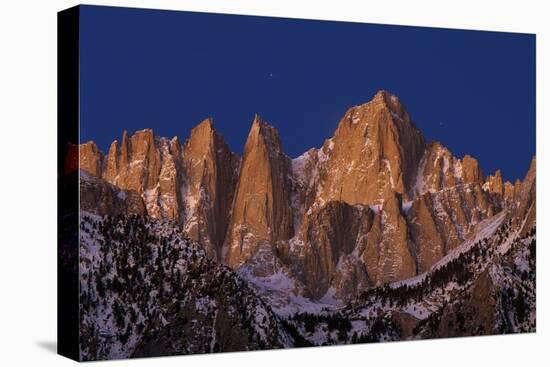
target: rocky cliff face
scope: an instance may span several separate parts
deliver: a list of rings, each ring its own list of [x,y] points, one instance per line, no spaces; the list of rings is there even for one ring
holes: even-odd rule
[[[502,179],[501,170],[496,170],[495,175],[491,175],[487,176],[485,183],[483,186],[483,189],[488,192],[503,196],[505,192],[504,184]]]
[[[368,235],[367,246],[361,257],[367,268],[370,277],[376,285],[384,284],[389,282],[408,278],[414,276],[417,272],[415,261],[415,254],[409,244],[409,236],[407,222],[402,213],[402,201],[401,194],[394,193],[393,196],[388,196],[382,204],[375,220],[374,231]]]
[[[333,270],[326,260],[323,273],[319,271],[317,263],[326,256],[319,241],[305,234],[303,224],[298,236],[298,243],[303,243],[307,249],[303,261],[304,273],[317,274],[316,286],[323,285],[320,289],[327,290],[327,284],[341,290],[341,279],[357,279],[346,282],[348,295],[351,288],[360,289],[366,284],[362,279],[367,277],[371,286],[407,278],[424,271],[464,240],[479,222],[497,213],[502,206],[496,181],[491,185],[492,189],[485,188],[483,175],[477,161],[471,157],[457,158],[438,142],[426,144],[398,98],[381,90],[370,103],[348,109],[333,136],[318,150],[312,149],[293,161],[295,223],[305,223],[310,233],[324,232],[328,227],[334,230],[330,221],[320,224],[307,218],[333,201],[370,206],[374,212],[373,223],[366,233],[357,234],[351,242],[356,245],[351,255],[347,253],[339,254],[336,263],[342,260],[341,266]],[[326,274],[333,280],[326,282]],[[310,228],[316,225],[324,228]]]
[[[228,233],[226,262],[229,266],[237,267],[253,254],[262,242],[274,243],[291,239],[293,232],[293,218],[290,203],[290,196],[291,186],[289,175],[291,171],[291,163],[289,158],[284,154],[277,130],[263,121],[257,115],[252,125],[244,150],[232,213],[232,217]]]
[[[528,171],[523,181],[516,184],[514,188],[513,205],[512,204],[514,219],[514,224],[519,228],[521,228],[521,233],[524,234],[528,232],[536,223],[536,158],[533,157]]]
[[[345,294],[351,295],[368,284],[377,284],[414,275],[416,271],[414,255],[410,250],[406,219],[403,210],[403,198],[408,199],[425,147],[424,138],[413,123],[397,97],[381,90],[369,103],[349,109],[340,122],[333,137],[327,140],[319,150],[313,149],[293,161],[293,206],[295,221],[301,227],[296,236],[298,243],[304,244],[306,250],[301,259],[305,280],[313,294],[318,298],[332,286],[338,296]],[[339,233],[341,227],[351,229],[355,222],[363,224],[360,229],[352,229],[345,239],[334,238],[332,234]],[[343,215],[335,202],[355,206],[355,210],[345,209],[346,219],[342,221]]]
[[[501,210],[501,204],[497,197],[492,196],[489,192],[483,190],[478,183],[457,185],[437,192],[427,192],[413,201],[407,215],[412,244],[415,253],[419,273],[425,271],[438,260],[466,239],[474,230],[476,225],[483,220],[491,217]]]
[[[334,282],[339,283],[338,289],[345,293],[344,288],[354,294],[357,282],[367,287],[368,279],[365,266],[358,261],[353,261],[358,257],[351,255],[355,248],[362,245],[364,247],[365,237],[373,225],[374,214],[368,206],[357,205],[353,206],[341,201],[331,201],[324,206],[316,210],[310,215],[306,217],[303,227],[301,236],[304,244],[303,270],[302,277],[309,290],[314,298],[319,298],[323,296]],[[346,281],[342,273],[337,280],[336,275],[341,273],[339,268],[349,266],[352,273],[347,275],[356,279]],[[355,271],[354,266],[361,267]],[[344,284],[351,282],[349,286]]]
[[[483,184],[483,175],[477,161],[468,155],[461,159],[456,158],[449,150],[438,142],[433,142],[427,146],[422,158],[414,186],[412,188],[413,193],[417,196],[421,195],[427,192],[437,192],[447,188],[459,185],[475,183]]]
[[[231,152],[208,118],[195,127],[183,146],[176,139],[157,138],[149,128],[130,136],[124,131],[121,143],[114,141],[105,157],[93,142],[80,145],[81,169],[141,199],[148,215],[154,218],[175,220],[190,239],[198,241],[210,257],[237,270],[260,290],[280,295],[290,288],[295,294],[317,300],[330,298],[351,299],[368,288],[413,277],[426,271],[475,233],[478,224],[504,210],[513,211],[517,224],[529,230],[535,222],[535,159],[524,181],[515,183],[503,182],[501,171],[485,178],[476,159],[467,155],[459,159],[439,142],[427,143],[398,98],[382,90],[368,103],[350,108],[341,120],[332,138],[292,160],[285,154],[277,130],[255,116],[241,158]],[[264,266],[267,260],[274,266]],[[285,282],[270,281],[284,278]]]
[[[181,223],[189,238],[200,241],[209,255],[215,258],[219,258],[228,225],[239,162],[239,158],[229,150],[222,137],[213,129],[212,120],[208,118],[194,129],[183,147],[177,137],[170,139],[155,136],[151,129],[139,130],[131,136],[124,130],[121,143],[115,140],[111,145],[107,154],[103,156],[93,141],[80,145],[80,165],[82,170],[95,177],[102,178],[107,182],[121,189],[138,194],[143,200],[148,215],[157,219],[169,219]]]
[[[85,171],[80,171],[80,178],[79,188],[80,200],[80,209],[100,216],[109,215],[124,215],[128,214],[145,215],[147,214],[146,208],[142,198],[136,191],[121,189],[97,177],[90,175]]]
[[[82,169],[97,177],[101,177],[110,183],[122,189],[134,191],[141,195],[145,203],[148,215],[154,218],[167,218],[173,220],[179,220],[183,207],[179,188],[181,179],[181,151],[177,137],[171,140],[156,137],[151,129],[138,131],[130,137],[124,130],[121,143],[113,141],[106,156],[96,151],[91,159],[92,153],[81,151],[81,159],[90,162],[97,160],[101,162],[100,169],[95,170],[83,165]]]
[[[91,141],[86,143],[80,144],[79,149],[80,162],[79,163],[81,169],[89,173],[94,176],[101,177],[102,169],[102,157],[100,152],[95,142]]]
[[[183,199],[185,206],[185,217],[183,221],[184,229],[191,239],[195,240],[202,244],[208,254],[216,259],[223,260],[221,252],[229,224],[234,192],[238,176],[239,157],[230,151],[223,138],[214,130],[212,119],[207,119],[194,128],[183,149],[184,187]]]
[[[419,162],[422,157],[425,145],[423,136],[413,123],[396,96],[391,95],[384,90],[376,94],[373,100],[366,104],[349,109],[341,120],[333,137],[327,140],[320,151],[319,180],[315,201],[319,205],[332,200],[339,200],[351,204],[376,204],[385,199],[385,193],[396,192],[406,196],[415,178]]]

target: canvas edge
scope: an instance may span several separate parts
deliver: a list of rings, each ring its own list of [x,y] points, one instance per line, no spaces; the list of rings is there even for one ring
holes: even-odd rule
[[[57,245],[58,249],[57,264],[57,353],[68,358],[80,361],[79,344],[79,301],[78,260],[79,234],[78,226],[79,220],[78,211],[79,207],[78,194],[78,151],[70,153],[71,148],[79,145],[79,33],[80,7],[76,6],[57,13],[57,83],[58,87],[57,98],[57,207]]]

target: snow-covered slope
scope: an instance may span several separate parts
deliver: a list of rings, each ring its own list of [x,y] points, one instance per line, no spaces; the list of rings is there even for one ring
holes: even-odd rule
[[[305,288],[303,284],[296,278],[288,267],[281,262],[269,247],[264,246],[236,272],[239,276],[248,282],[250,286],[256,290],[259,296],[263,298],[272,308],[277,315],[284,317],[297,313],[307,312],[318,313],[336,309],[341,303],[332,296],[330,291],[325,296],[319,300],[313,300],[304,296]]]
[[[214,352],[286,347],[292,345],[293,341],[269,306],[230,269],[211,260],[198,245],[183,238],[178,228],[169,221],[160,221],[136,215],[109,217],[102,217],[86,212],[81,212],[80,284],[81,309],[81,358],[85,360],[108,359],[141,356]]]

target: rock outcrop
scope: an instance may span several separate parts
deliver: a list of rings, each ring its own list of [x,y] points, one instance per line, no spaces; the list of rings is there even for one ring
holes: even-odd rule
[[[147,208],[147,214],[156,219],[165,218],[178,221],[182,210],[181,196],[179,188],[181,184],[181,149],[176,137],[171,140],[156,137],[151,129],[143,129],[129,137],[126,131],[123,132],[122,141],[119,147],[118,141],[114,141],[111,145],[107,155],[103,159],[104,163],[101,174],[90,172],[123,189],[135,191],[143,197]]]
[[[347,266],[352,268],[349,277],[355,277],[355,280],[344,280],[344,275],[340,274],[338,282],[343,283],[347,281],[352,283],[345,287],[350,294],[354,294],[358,282],[365,287],[368,279],[365,266],[354,261],[352,253],[357,246],[358,240],[365,248],[365,239],[373,224],[374,214],[369,207],[360,205],[352,206],[341,201],[331,201],[307,217],[304,223],[301,236],[305,247],[303,263],[303,279],[313,297],[320,298],[326,293],[337,273],[341,273],[338,267]],[[342,258],[347,259],[347,265],[343,262],[339,263]],[[358,265],[360,269],[353,269]]]
[[[108,215],[112,216],[119,215],[135,214],[140,215],[146,215],[147,213],[145,205],[140,195],[134,191],[121,189],[113,185],[98,177],[89,175],[87,171],[80,171],[79,191],[80,201],[80,209],[92,213],[103,216]]]
[[[315,200],[319,205],[332,200],[340,200],[352,205],[357,204],[374,204],[385,198],[384,194],[392,191],[406,196],[415,179],[418,165],[424,151],[424,137],[411,121],[409,115],[396,97],[384,91],[379,91],[369,103],[349,109],[341,120],[333,137],[327,140],[320,151],[319,185]]]
[[[206,119],[193,129],[189,138],[185,144],[183,157],[185,191],[183,199],[185,206],[185,212],[184,229],[191,239],[195,240],[202,244],[208,255],[223,262],[221,252],[230,219],[231,208],[235,188],[238,176],[239,157],[230,151],[222,136],[214,131],[212,119]]]
[[[536,223],[536,157],[533,157],[528,171],[523,181],[515,184],[514,191],[513,217],[515,225],[521,228],[522,234],[527,233]]]
[[[291,169],[290,159],[284,154],[277,130],[264,122],[256,115],[246,142],[232,211],[232,216],[227,237],[227,248],[226,263],[232,267],[237,267],[247,260],[263,242],[273,243],[289,240],[293,234],[293,218],[290,201],[291,184],[289,176]]]
[[[427,146],[422,158],[415,183],[412,190],[416,197],[427,192],[436,192],[459,185],[476,183],[483,184],[483,174],[478,164],[477,160],[467,155],[462,159],[456,158],[448,149],[438,142],[432,142]]]
[[[365,249],[361,254],[361,258],[366,265],[369,276],[374,284],[379,285],[411,277],[416,274],[415,254],[411,250],[409,246],[409,238],[407,222],[401,212],[402,208],[402,195],[394,192],[393,195],[387,194],[374,220],[373,228],[367,238],[367,245]]]
[[[485,183],[483,186],[483,189],[489,192],[494,193],[498,195],[504,195],[504,184],[502,179],[501,170],[496,170],[495,175],[491,175],[487,176]]]
[[[80,144],[79,148],[80,164],[80,169],[94,176],[101,177],[102,167],[102,157],[100,152],[95,142],[91,141],[86,143]]]
[[[80,145],[80,164],[82,170],[119,188],[140,195],[146,205],[146,214],[157,219],[169,219],[180,223],[189,237],[202,243],[209,256],[220,260],[222,246],[224,242],[230,215],[239,162],[238,156],[231,152],[220,135],[214,130],[211,119],[207,119],[193,130],[187,142],[182,146],[177,137],[170,139],[155,136],[151,128],[135,132],[131,137],[125,130],[120,143],[116,140],[112,143],[106,156],[102,155],[95,143],[91,142]]]
[[[491,193],[481,189],[485,179],[476,159],[467,155],[462,159],[456,158],[447,148],[436,142],[427,145],[397,97],[381,90],[370,103],[348,109],[332,138],[327,140],[319,150],[313,149],[293,161],[294,184],[295,223],[309,223],[308,216],[333,201],[372,206],[376,212],[369,233],[362,233],[362,242],[356,236],[353,241],[361,266],[353,266],[351,278],[357,278],[357,268],[364,268],[371,284],[381,284],[410,277],[427,269],[466,238],[478,222],[491,216],[500,210],[501,206]],[[333,271],[325,260],[324,272],[320,272],[315,262],[304,263],[305,273],[315,273],[325,290],[327,273],[334,279],[346,277],[345,272]],[[310,252],[321,247],[308,245],[313,239],[304,237],[302,225],[299,240]],[[322,259],[323,255],[319,253],[308,257]],[[346,252],[342,258],[349,263],[350,258]]]
[[[429,269],[433,264],[466,239],[474,230],[476,225],[483,220],[491,217],[502,209],[500,201],[488,192],[483,190],[479,183],[470,183],[457,185],[437,192],[427,192],[413,201],[407,215],[412,243],[416,257],[419,272],[423,272]]]

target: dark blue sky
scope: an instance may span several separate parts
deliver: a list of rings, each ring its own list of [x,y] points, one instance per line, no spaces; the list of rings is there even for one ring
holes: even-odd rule
[[[151,126],[159,136],[187,138],[191,128],[207,117],[213,117],[215,126],[235,152],[241,153],[254,115],[258,113],[279,130],[285,151],[293,158],[312,147],[319,147],[334,131],[347,108],[369,101],[378,89],[385,89],[399,96],[416,124],[428,140],[439,140],[458,156],[469,154],[477,158],[486,175],[501,167],[505,179],[523,178],[535,150],[535,35],[284,19],[121,8],[83,6],[81,13],[81,141],[95,140],[105,153],[113,139],[120,139],[123,130],[134,131]]]

